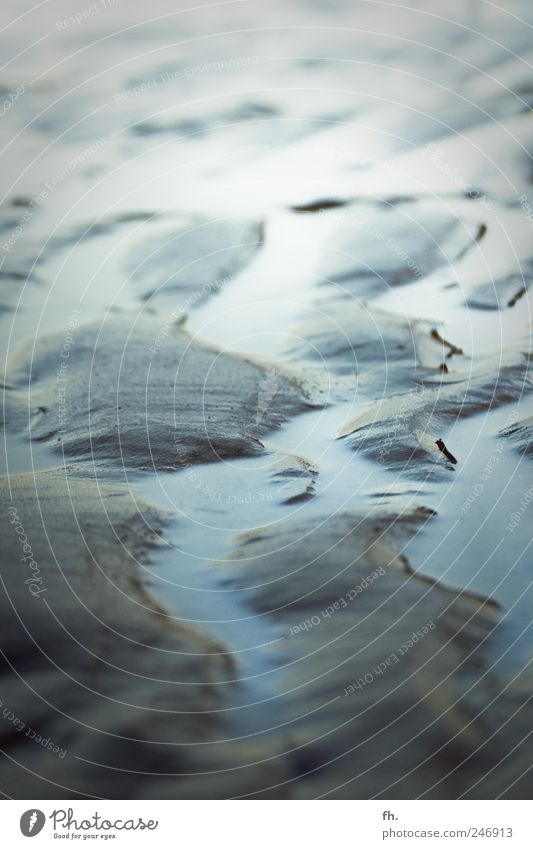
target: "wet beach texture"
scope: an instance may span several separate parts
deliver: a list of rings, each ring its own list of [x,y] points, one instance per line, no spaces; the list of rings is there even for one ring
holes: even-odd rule
[[[8,0],[2,13],[2,202],[0,206],[0,319],[3,343],[2,559],[0,597],[0,792],[7,798],[264,799],[464,799],[529,798],[533,789],[531,674],[533,651],[531,282],[533,278],[533,14],[527,0],[513,0],[502,9],[482,1],[401,5],[377,2],[222,3],[200,8],[166,2],[103,4],[81,17],[63,0],[34,7]]]

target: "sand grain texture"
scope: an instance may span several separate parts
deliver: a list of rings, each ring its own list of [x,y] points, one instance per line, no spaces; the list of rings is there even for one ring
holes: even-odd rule
[[[228,706],[233,685],[223,683],[235,674],[234,665],[224,646],[205,633],[171,618],[147,590],[150,549],[159,542],[165,516],[119,487],[79,479],[64,469],[10,478],[11,498],[6,478],[1,485],[2,510],[15,509],[16,516],[4,533],[1,605],[2,692],[1,745],[6,755],[0,770],[0,786],[14,798],[44,798],[98,796],[105,798],[156,797],[163,792],[171,797],[202,792],[217,764],[235,773],[225,776],[225,796],[252,789],[262,767],[242,769],[255,758],[243,746],[233,746],[230,752],[223,743],[225,715],[215,711]],[[42,593],[33,596],[24,580],[35,575],[20,559],[23,553],[16,528],[19,520],[38,565]],[[30,728],[67,753],[61,757],[25,736]],[[25,725],[21,731],[10,718],[11,713]],[[197,787],[193,773],[203,773]]]
[[[67,360],[60,359],[65,338],[60,334],[38,340],[34,355],[25,352],[11,364],[8,383],[15,390],[7,395],[9,427],[25,429],[32,440],[46,441],[66,457],[106,463],[129,469],[170,469],[196,462],[208,462],[252,455],[261,451],[260,439],[288,418],[311,407],[301,383],[277,369],[274,388],[263,397],[270,373],[263,365],[211,348],[176,326],[155,317],[127,315],[108,317],[107,321],[79,327]],[[65,397],[58,400],[57,375],[62,363],[66,363],[60,387]]]

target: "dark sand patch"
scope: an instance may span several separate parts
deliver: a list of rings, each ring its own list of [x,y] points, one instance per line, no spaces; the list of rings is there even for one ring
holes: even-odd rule
[[[509,274],[502,278],[477,285],[469,293],[464,305],[471,308],[483,310],[502,310],[515,307],[523,296],[527,293],[533,278],[533,264],[529,264],[518,272]]]
[[[421,279],[439,268],[456,262],[479,240],[483,225],[464,221],[455,216],[442,204],[427,200],[403,200],[395,203],[355,204],[338,213],[329,213],[338,217],[339,223],[326,248],[326,254],[319,271],[323,284],[328,285],[337,283],[359,295],[371,297],[381,294],[390,287],[404,285]]]
[[[269,479],[275,488],[277,497],[280,503],[289,505],[309,500],[315,495],[315,486],[319,473],[318,465],[306,458],[299,456],[276,451],[272,462],[269,467],[270,474]]]
[[[177,293],[185,297],[182,312],[197,304],[216,292],[251,261],[261,246],[263,238],[263,228],[260,223],[239,219],[214,220],[182,217],[175,220],[165,220],[148,223],[132,241],[126,252],[124,267],[129,276],[129,281],[138,296],[147,300],[164,295],[176,297]]]
[[[438,678],[443,664],[438,654],[420,661],[418,650],[431,633],[439,634],[452,610],[455,624],[469,637],[472,653],[462,658],[461,678],[475,682],[482,673],[483,656],[477,647],[496,623],[495,606],[481,599],[443,587],[413,574],[401,548],[432,519],[432,511],[422,508],[392,514],[376,508],[364,514],[342,513],[333,516],[258,529],[240,538],[228,558],[217,565],[229,586],[243,592],[258,613],[273,617],[283,638],[278,662],[285,665],[285,692],[274,711],[288,723],[283,733],[288,757],[296,778],[291,792],[300,798],[314,798],[323,794],[338,798],[367,798],[377,795],[390,798],[415,798],[439,778],[446,782],[431,798],[452,797],[480,776],[475,760],[447,782],[447,773],[461,762],[438,750],[449,741],[435,727],[435,713],[418,695],[414,679],[427,681],[430,674]]]
[[[19,278],[6,276],[0,280],[0,314],[12,313],[20,309],[23,296],[23,290]]]
[[[437,798],[442,794],[464,799],[531,798],[531,752],[528,741],[533,733],[533,714],[530,663],[524,663],[518,670],[509,663],[509,673],[502,676],[487,660],[479,657],[479,642],[487,637],[485,622],[478,615],[466,626],[455,603],[420,646],[414,683],[416,691],[432,711],[437,723],[436,728],[444,744],[442,755],[448,758],[452,768],[447,776],[435,776],[430,786],[423,790],[424,796]],[[473,674],[473,662],[477,663],[477,671]]]
[[[276,105],[268,102],[250,101],[243,100],[239,97],[234,97],[232,106],[226,110],[215,111],[209,116],[206,112],[206,104],[201,102],[196,104],[196,110],[191,103],[187,111],[180,109],[176,112],[168,111],[163,115],[150,118],[134,125],[130,130],[135,134],[145,136],[167,133],[174,135],[198,137],[217,130],[223,130],[229,125],[279,118],[281,113]]]
[[[2,747],[8,756],[0,770],[2,789],[16,798],[45,798],[89,794],[110,798],[149,795],[153,777],[136,773],[194,771],[195,745],[214,737],[218,719],[210,711],[224,704],[226,689],[220,684],[233,672],[232,662],[222,646],[207,635],[172,620],[148,593],[143,565],[149,562],[150,549],[159,542],[164,515],[131,496],[125,489],[74,478],[66,469],[3,479],[0,494],[7,526],[3,535],[2,636],[2,705],[25,725],[21,730],[3,715],[0,725]],[[30,728],[67,753],[60,756],[25,734]],[[31,549],[32,559],[24,562],[21,533]],[[77,758],[104,764],[109,768],[97,768]]]
[[[453,455],[457,456],[452,439],[448,441],[447,434],[458,420],[519,400],[522,395],[530,390],[532,385],[527,359],[524,357],[513,364],[503,365],[496,364],[493,370],[479,369],[466,378],[455,379],[453,373],[443,374],[440,385],[420,387],[420,391],[396,395],[373,404],[370,409],[347,424],[339,434],[353,449],[378,462],[386,469],[405,474],[412,478],[436,479],[448,476],[455,468],[440,451],[436,441],[443,439]]]
[[[533,417],[527,417],[507,427],[500,432],[500,436],[510,439],[513,445],[523,454],[529,456],[533,456]]]
[[[347,205],[348,201],[343,199],[327,198],[319,199],[304,204],[292,206],[291,210],[296,213],[314,213],[321,212],[332,209],[341,208]]]
[[[103,323],[78,327],[67,352],[64,348],[64,336],[60,333],[38,340],[34,355],[26,351],[11,364],[9,385],[17,388],[7,396],[9,426],[27,433],[31,439],[45,441],[68,457],[99,462],[132,469],[173,469],[194,462],[208,462],[252,455],[263,450],[259,440],[291,416],[311,408],[300,382],[277,371],[275,402],[265,402],[263,390],[268,373],[261,364],[215,350],[196,340],[170,321],[130,314],[110,317]]]
[[[407,320],[386,311],[373,309],[353,296],[339,295],[334,298],[320,300],[315,303],[307,319],[293,329],[285,354],[297,363],[306,362],[321,366],[336,376],[356,378],[358,389],[363,389],[375,398],[399,389],[412,387],[413,380],[429,378],[437,373],[449,352],[440,338],[434,335],[432,325],[421,320]]]

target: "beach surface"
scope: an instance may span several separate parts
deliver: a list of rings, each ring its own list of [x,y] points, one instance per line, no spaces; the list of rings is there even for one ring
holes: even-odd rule
[[[530,3],[364,2],[228,2],[196,8],[157,0],[150,4],[102,2],[75,12],[66,0],[34,7],[8,0],[0,43],[7,62],[1,70],[0,324],[3,362],[1,510],[4,517],[0,598],[0,791],[6,798],[528,799],[533,789],[531,678],[533,652],[531,283],[533,279],[533,16]]]

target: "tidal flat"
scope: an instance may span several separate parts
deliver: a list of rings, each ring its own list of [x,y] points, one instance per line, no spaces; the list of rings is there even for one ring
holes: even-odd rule
[[[1,504],[4,518],[0,594],[0,793],[13,799],[524,799],[533,793],[531,670],[533,651],[531,282],[533,278],[532,8],[525,0],[512,0],[502,8],[481,2],[382,4],[356,0],[224,3],[196,8],[167,2],[100,4],[96,13],[75,16],[66,0],[37,5],[6,0],[3,31],[2,200],[0,207],[0,319],[3,363]]]

